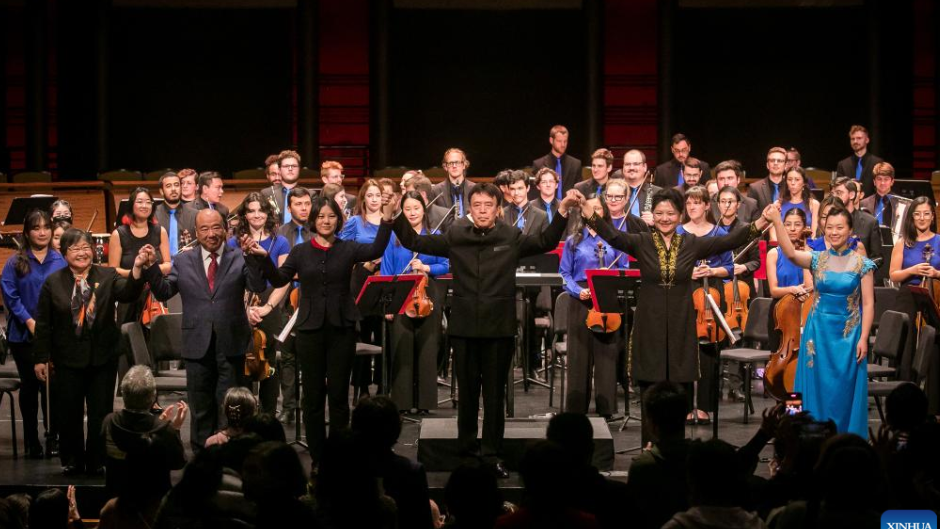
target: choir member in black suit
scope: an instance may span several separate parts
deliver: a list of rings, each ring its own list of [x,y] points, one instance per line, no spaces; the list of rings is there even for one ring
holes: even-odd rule
[[[879,225],[893,227],[898,216],[898,196],[891,194],[895,174],[895,170],[889,162],[879,162],[873,169],[873,181],[875,192],[861,200],[860,208],[875,217]]]
[[[767,205],[777,201],[785,186],[784,178],[787,151],[781,147],[773,147],[767,152],[766,165],[768,172],[768,176],[750,185],[747,193],[748,197],[753,198],[757,203],[758,211],[763,211]]]
[[[577,193],[571,190],[559,206],[558,214],[548,228],[540,233],[524,234],[516,228],[497,221],[500,191],[490,183],[475,186],[469,196],[473,222],[455,223],[447,234],[418,236],[402,215],[395,221],[395,233],[406,248],[426,254],[448,257],[454,277],[452,307],[448,330],[454,351],[455,367],[458,384],[458,437],[461,453],[468,455],[474,454],[478,428],[479,399],[482,385],[484,413],[482,456],[490,461],[500,478],[508,475],[498,460],[504,431],[504,399],[516,334],[515,271],[520,258],[541,254],[554,248],[565,230],[569,206],[578,203]]]
[[[566,240],[559,267],[559,271],[564,281],[564,288],[571,298],[568,304],[568,388],[566,398],[566,411],[588,413],[593,381],[595,396],[595,410],[598,415],[609,418],[617,411],[616,389],[618,356],[624,348],[623,334],[618,330],[610,333],[594,332],[586,326],[585,322],[592,304],[591,292],[587,283],[586,271],[603,268],[618,270],[629,268],[629,262],[626,256],[613,248],[582,222],[576,222],[578,230]],[[587,196],[583,206],[607,220],[611,217],[602,196]]]
[[[673,156],[672,159],[656,167],[654,177],[654,183],[658,186],[662,188],[681,186],[686,183],[693,186],[693,182],[687,182],[685,176],[685,169],[686,161],[689,157],[691,152],[691,142],[685,134],[678,133],[672,137],[670,150]],[[710,178],[710,171],[709,166],[705,161],[700,161],[701,167],[701,181],[697,182],[702,185]]]
[[[475,184],[466,178],[466,172],[470,166],[470,162],[463,150],[456,148],[449,148],[445,153],[441,163],[447,174],[447,179],[433,186],[431,199],[440,196],[435,203],[446,208],[450,208],[456,204],[455,218],[463,218],[469,211],[469,194]]]
[[[883,253],[881,236],[876,219],[871,215],[858,209],[860,190],[860,183],[848,177],[839,177],[832,183],[831,194],[841,199],[853,218],[853,233],[859,240],[863,244],[866,256],[876,262],[880,268],[883,263]]]
[[[582,165],[580,160],[567,154],[569,134],[568,129],[562,125],[555,125],[550,131],[550,138],[551,152],[533,161],[532,166],[536,172],[544,168],[552,169],[560,180],[555,193],[555,198],[560,201],[568,191],[582,180]]]
[[[651,210],[651,199],[661,188],[649,182],[648,171],[645,154],[641,151],[633,149],[628,151],[624,154],[622,176],[628,187],[629,191],[627,199],[630,210],[626,213],[642,219],[648,225],[652,225],[653,221]],[[634,195],[638,195],[637,199],[633,200]]]
[[[541,168],[536,174],[534,181],[538,196],[530,201],[529,206],[539,209],[545,212],[550,223],[557,211],[559,201],[557,197],[558,181],[558,175],[553,169],[547,168]]]
[[[868,151],[870,137],[867,129],[860,125],[853,125],[848,133],[853,154],[837,163],[836,176],[846,176],[860,183],[865,195],[868,196],[874,193],[873,174],[873,167],[884,160]]]
[[[717,237],[698,237],[690,233],[676,234],[684,204],[683,196],[676,188],[658,192],[652,199],[653,228],[651,232],[623,233],[616,230],[611,224],[595,215],[588,219],[588,225],[613,246],[636,258],[643,284],[635,313],[636,320],[630,340],[633,380],[640,385],[641,393],[653,383],[664,380],[690,384],[699,378],[698,345],[695,330],[695,315],[691,294],[697,283],[693,278],[693,271],[700,260],[735,248],[758,236],[760,232],[768,223],[764,216],[746,227],[739,227],[728,235]]]
[[[288,205],[288,196],[291,191],[299,186],[298,184],[300,175],[301,159],[299,154],[291,150],[286,150],[279,153],[276,164],[279,169],[279,182],[263,189],[261,192],[265,199],[270,202],[274,213],[277,217],[277,221],[279,225],[287,224],[292,220]]]
[[[50,275],[42,286],[36,316],[36,329],[33,349],[36,377],[44,383],[52,367],[52,395],[60,436],[60,456],[65,474],[75,474],[85,471],[91,474],[101,474],[105,460],[105,446],[101,431],[104,417],[112,412],[118,357],[120,332],[115,319],[115,302],[130,302],[139,298],[143,285],[141,280],[142,266],[149,264],[148,254],[142,249],[135,259],[129,277],[122,277],[114,269],[93,264],[94,246],[90,233],[72,228],[63,233],[60,243],[68,266]],[[84,418],[86,407],[88,420],[87,443],[84,434]]]
[[[161,175],[158,182],[163,202],[154,206],[154,216],[159,224],[167,233],[170,258],[175,257],[179,250],[195,236],[184,228],[190,226],[195,225],[194,212],[182,207],[183,203],[181,199],[181,180],[177,173],[170,171]]]
[[[503,221],[521,230],[523,234],[539,233],[545,229],[548,224],[547,215],[542,209],[529,207],[528,194],[528,175],[521,170],[511,171],[509,187],[510,202],[503,207]]]
[[[326,434],[324,405],[328,394],[331,431],[346,429],[349,423],[349,408],[348,387],[355,355],[356,332],[355,325],[361,319],[350,284],[354,263],[379,259],[387,246],[391,232],[391,207],[386,209],[374,240],[369,245],[336,238],[343,224],[343,214],[334,200],[319,196],[313,202],[313,220],[314,234],[309,243],[294,245],[283,265],[276,269],[263,247],[249,237],[242,237],[241,242],[249,266],[260,270],[265,278],[276,288],[285,285],[299,276],[300,288],[299,313],[294,327],[297,353],[303,374],[304,387],[302,404],[307,437],[314,467],[320,462]]]
[[[743,175],[741,164],[735,160],[727,160],[718,164],[715,168],[715,179],[719,188],[719,192],[726,187],[730,186],[736,189],[740,189],[741,178]],[[757,201],[753,198],[742,194],[738,204],[737,215],[743,222],[748,223],[756,219],[759,215],[761,211],[758,207]],[[719,210],[718,193],[711,200],[711,205],[712,215],[716,218],[720,218],[724,214]]]
[[[592,153],[591,162],[591,169],[592,179],[580,182],[573,187],[583,195],[603,193],[606,185],[611,176],[613,165],[613,155],[611,151],[602,147]]]
[[[204,209],[212,209],[218,211],[223,218],[223,220],[228,218],[229,214],[228,208],[221,202],[223,194],[223,181],[220,173],[213,171],[199,173],[196,183],[197,197],[191,202],[187,203],[184,207],[194,220],[197,212]],[[195,224],[183,227],[191,233],[195,233]]]

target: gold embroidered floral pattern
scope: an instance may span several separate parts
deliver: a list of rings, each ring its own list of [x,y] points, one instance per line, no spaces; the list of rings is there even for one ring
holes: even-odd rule
[[[815,349],[815,345],[813,340],[807,340],[806,344],[807,364],[807,368],[814,368],[814,358],[816,353]]]
[[[823,276],[827,268],[830,254],[827,250],[823,252],[818,252],[818,256],[816,260],[816,266],[813,268],[812,272],[814,280],[814,283],[818,283],[823,280]]]
[[[843,337],[848,337],[849,335],[859,323],[861,314],[859,308],[859,300],[860,296],[858,287],[847,299],[847,308],[849,315],[843,330]]]
[[[681,234],[674,234],[672,238],[670,247],[667,249],[661,234],[655,231],[652,235],[652,240],[657,252],[660,265],[661,279],[663,285],[673,285],[675,280],[677,259],[679,251],[683,238]]]

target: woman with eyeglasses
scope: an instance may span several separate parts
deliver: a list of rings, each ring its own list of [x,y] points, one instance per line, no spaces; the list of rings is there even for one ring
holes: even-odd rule
[[[917,330],[914,326],[919,314],[909,287],[914,286],[931,287],[940,277],[940,235],[932,231],[931,226],[935,216],[932,197],[921,196],[914,199],[907,209],[901,227],[901,238],[892,250],[889,271],[890,280],[900,285],[893,310],[908,314],[910,325],[900,363],[899,378],[908,377],[916,341]],[[935,414],[940,408],[939,400],[940,391],[930,389],[930,413]],[[937,371],[933,369],[938,363],[933,361],[927,388],[935,388],[940,382],[940,378],[936,378]]]
[[[382,207],[384,192],[378,181],[369,178],[360,189],[354,211],[354,215],[344,224],[337,238],[361,244],[370,244],[374,241],[382,219]],[[381,386],[381,373],[382,365],[380,356],[361,356],[356,358],[351,384],[358,388],[360,395],[369,395],[369,387],[373,382],[379,386],[379,393],[386,391]],[[351,283],[354,296],[358,295],[367,278],[379,271],[381,256],[376,259],[355,264]],[[366,316],[360,322],[360,342],[378,345],[381,339],[381,318],[376,316]],[[373,359],[375,367],[372,371]]]
[[[46,455],[50,457],[57,455],[56,442],[46,404],[47,396],[44,385],[40,383],[35,374],[32,356],[33,342],[36,326],[37,308],[41,287],[48,276],[66,266],[65,259],[56,251],[49,251],[52,233],[50,216],[45,211],[35,210],[28,214],[23,224],[23,244],[15,254],[9,258],[3,269],[1,282],[4,305],[7,310],[7,338],[21,382],[19,393],[19,405],[23,420],[24,439],[28,458],[33,459],[43,458],[44,452],[38,436],[38,412],[41,404],[43,412],[47,440]]]
[[[122,217],[120,226],[112,232],[109,243],[108,266],[115,269],[116,273],[127,278],[142,247],[150,243],[157,251],[157,262],[163,274],[169,274],[172,264],[170,260],[168,237],[166,230],[159,225],[154,215],[153,199],[149,191],[143,187],[136,187],[129,195],[129,212]],[[117,311],[119,325],[140,319],[144,301],[143,297],[133,303],[120,304]]]
[[[624,348],[623,332],[619,329],[610,333],[594,332],[585,325],[589,311],[593,307],[592,296],[587,281],[587,271],[608,267],[614,270],[628,269],[629,265],[627,256],[614,248],[579,218],[574,221],[574,234],[566,239],[558,270],[564,282],[564,288],[570,297],[567,305],[568,329],[568,382],[565,411],[587,414],[589,409],[592,392],[592,380],[596,414],[610,418],[618,409],[616,394],[618,356]],[[587,195],[583,206],[605,220],[612,218],[608,206],[601,195]],[[609,194],[623,193],[622,189],[615,189],[612,180],[605,191]]]
[[[147,252],[139,252],[125,278],[112,268],[93,264],[94,244],[90,233],[70,227],[62,236],[61,245],[67,266],[49,275],[41,289],[35,317],[36,322],[33,349],[34,372],[42,383],[51,375],[53,408],[60,434],[60,456],[64,473],[71,475],[83,472],[96,475],[102,472],[105,461],[105,446],[101,431],[103,418],[112,411],[119,351],[118,345],[120,332],[115,316],[115,302],[132,302],[139,298],[142,290],[141,267],[149,263]],[[84,413],[87,405],[87,442],[84,433]]]
[[[692,275],[700,260],[735,248],[758,236],[767,223],[767,211],[777,206],[769,205],[760,219],[747,226],[738,227],[727,235],[712,237],[699,237],[693,233],[677,233],[685,201],[680,191],[670,188],[656,193],[652,200],[653,225],[651,232],[623,233],[618,231],[608,222],[597,216],[596,212],[582,208],[582,215],[589,215],[588,225],[612,246],[636,258],[643,284],[639,296],[630,346],[633,380],[640,386],[641,394],[654,383],[665,380],[686,384],[688,389],[699,377],[698,339],[691,330],[695,328],[695,313],[692,302],[692,291],[698,285]]]

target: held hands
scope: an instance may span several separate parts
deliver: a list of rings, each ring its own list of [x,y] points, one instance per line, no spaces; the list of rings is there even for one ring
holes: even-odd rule
[[[265,258],[268,254],[266,250],[264,250],[258,242],[252,238],[250,234],[244,234],[239,239],[239,244],[244,254],[249,255],[257,255]]]
[[[156,252],[153,246],[149,244],[145,244],[139,251],[134,262],[134,267],[143,269],[150,266],[156,262]]]
[[[580,207],[586,199],[578,190],[572,189],[566,192],[566,194],[559,205],[558,210],[562,215],[566,217],[569,209],[573,207]],[[582,214],[584,214],[583,207],[582,209]]]
[[[592,299],[591,298],[591,294],[589,289],[582,289],[579,294],[579,299],[584,301]]]
[[[395,193],[389,194],[383,193],[382,200],[382,206],[383,220],[390,221],[398,211],[400,206],[401,196]]]
[[[778,203],[774,202],[765,207],[762,213],[762,217],[766,222],[770,223],[774,223],[780,221],[780,207]]]
[[[259,324],[262,320],[265,317],[271,312],[271,308],[267,305],[261,306],[253,306],[249,307],[248,316],[249,321],[251,325],[255,326]]]
[[[178,431],[180,430],[185,420],[188,413],[188,406],[183,400],[178,403],[167,407],[160,416],[160,419],[164,421],[169,422],[172,427]]]

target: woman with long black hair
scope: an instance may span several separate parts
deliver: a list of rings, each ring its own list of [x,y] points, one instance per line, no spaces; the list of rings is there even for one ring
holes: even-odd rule
[[[28,459],[43,458],[43,449],[38,436],[38,414],[40,403],[42,407],[47,440],[46,455],[51,456],[57,455],[56,441],[50,417],[46,415],[46,387],[36,378],[32,356],[32,343],[36,328],[36,312],[41,288],[48,276],[66,266],[65,259],[56,251],[51,249],[52,225],[49,214],[44,211],[34,210],[27,215],[23,225],[22,245],[16,253],[8,259],[2,273],[2,294],[7,313],[7,337],[21,382],[19,393],[19,405],[23,420],[24,437]]]

